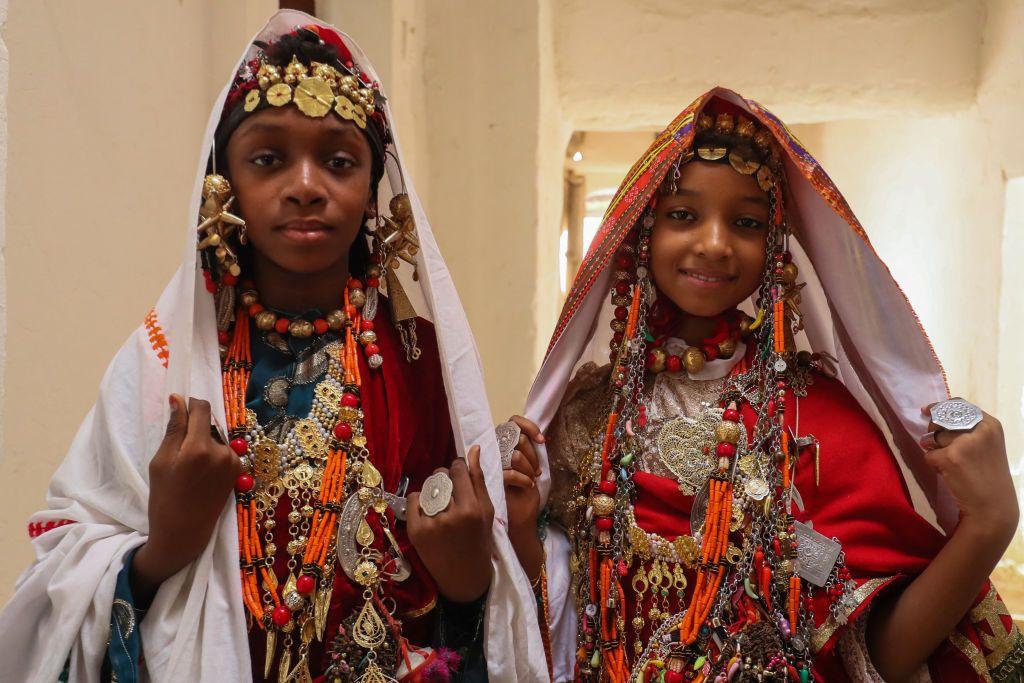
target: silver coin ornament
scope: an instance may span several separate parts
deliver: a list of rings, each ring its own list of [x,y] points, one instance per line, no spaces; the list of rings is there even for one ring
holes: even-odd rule
[[[453,483],[447,472],[438,472],[431,475],[424,481],[419,500],[420,507],[425,515],[432,517],[447,509],[451,502],[453,489]]]
[[[933,405],[930,410],[931,421],[940,428],[950,431],[970,431],[982,421],[983,413],[977,406],[961,398],[955,398]]]
[[[511,463],[513,454],[518,445],[521,434],[521,429],[518,424],[513,421],[509,421],[497,426],[495,430],[503,469],[511,469]]]

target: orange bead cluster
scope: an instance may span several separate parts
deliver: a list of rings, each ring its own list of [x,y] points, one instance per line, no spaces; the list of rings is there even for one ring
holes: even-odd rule
[[[738,424],[740,417],[735,403],[731,403],[723,413],[723,425],[726,429],[720,430],[722,437],[716,449],[720,457],[719,472],[709,480],[709,499],[702,536],[701,559],[696,582],[685,616],[679,627],[680,642],[686,645],[692,644],[696,639],[711,610],[727,570],[725,556],[729,543],[729,533],[732,516],[733,496],[733,484],[729,474],[729,462],[736,453],[734,435],[738,434]]]
[[[336,540],[337,523],[344,495],[348,452],[354,439],[362,436],[362,414],[360,410],[359,388],[361,383],[356,341],[363,327],[361,312],[350,300],[350,291],[345,292],[346,317],[342,363],[344,389],[338,421],[333,428],[310,528],[302,559],[302,571],[295,583],[296,592],[304,596],[314,592],[327,564],[334,560],[329,556]],[[293,617],[292,609],[283,602],[279,583],[273,571],[273,557],[267,557],[259,535],[260,514],[256,505],[256,480],[248,470],[236,480],[236,508],[244,604],[260,629],[268,628],[270,622],[279,627],[285,626]],[[230,446],[240,457],[249,456],[250,468],[253,459],[249,442],[245,438],[247,426],[246,394],[252,368],[249,327],[245,307],[239,309],[231,340],[223,366],[222,380],[228,427],[232,437]],[[261,580],[270,599],[262,601],[259,587]],[[263,604],[273,604],[273,609],[269,617]],[[272,482],[259,482],[264,486]]]

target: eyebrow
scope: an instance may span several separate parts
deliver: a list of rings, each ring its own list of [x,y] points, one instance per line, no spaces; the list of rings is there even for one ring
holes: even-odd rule
[[[760,195],[749,195],[747,196],[739,197],[738,201],[746,203],[768,206],[769,202],[766,196]],[[700,192],[686,188],[679,188],[674,194],[694,198],[698,198],[704,195]]]

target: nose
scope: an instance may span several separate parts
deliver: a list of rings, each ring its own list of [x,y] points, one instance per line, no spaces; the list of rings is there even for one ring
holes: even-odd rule
[[[730,239],[731,234],[726,219],[720,216],[714,216],[706,219],[700,227],[696,249],[698,255],[710,261],[723,261],[732,255],[732,245]]]
[[[326,202],[326,191],[322,181],[320,165],[314,159],[305,159],[297,162],[294,166],[293,171],[290,175],[286,193],[286,201],[299,207],[314,206]]]

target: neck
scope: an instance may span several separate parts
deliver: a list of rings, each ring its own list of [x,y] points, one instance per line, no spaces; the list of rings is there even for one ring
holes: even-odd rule
[[[719,316],[709,317],[704,317],[687,314],[684,314],[675,331],[674,336],[682,339],[692,346],[700,346],[704,339],[707,339],[715,334]]]
[[[253,276],[262,305],[285,312],[298,314],[313,309],[329,311],[341,308],[344,300],[344,291],[349,278],[347,253],[337,264],[326,270],[313,273],[296,273],[284,270],[267,259],[256,257]]]

